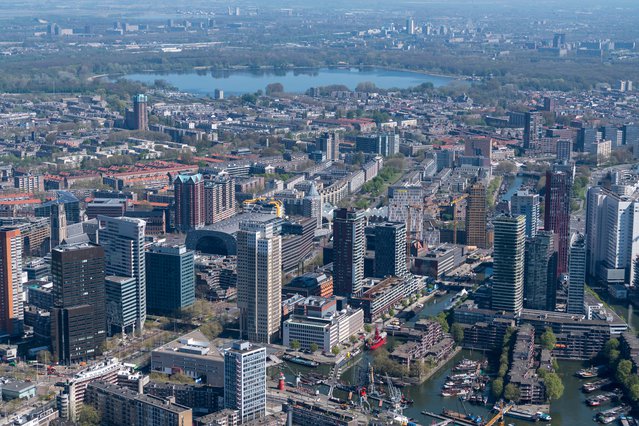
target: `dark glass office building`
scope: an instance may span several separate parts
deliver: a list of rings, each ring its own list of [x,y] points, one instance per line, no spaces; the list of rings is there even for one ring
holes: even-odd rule
[[[106,338],[106,313],[104,251],[102,247],[89,243],[81,243],[72,245],[62,245],[52,249],[52,267],[54,307],[51,313],[51,335],[53,354],[62,363],[83,362],[100,354],[100,349]]]
[[[146,252],[147,311],[152,314],[165,315],[173,314],[181,309],[191,306],[195,300],[195,285],[194,252],[187,249],[183,246],[155,246]]]

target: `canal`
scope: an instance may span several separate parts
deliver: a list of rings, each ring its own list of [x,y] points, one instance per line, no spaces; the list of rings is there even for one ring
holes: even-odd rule
[[[524,178],[521,176],[515,176],[510,185],[508,191],[507,191],[501,196],[501,200],[504,201],[510,201],[512,197],[520,188],[524,181]]]

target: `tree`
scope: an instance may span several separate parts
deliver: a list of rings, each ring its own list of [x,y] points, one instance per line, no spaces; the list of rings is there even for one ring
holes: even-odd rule
[[[340,352],[340,348],[336,345],[332,347],[331,351],[333,355],[338,355]]]
[[[52,353],[47,350],[42,350],[37,353],[37,361],[42,364],[50,364],[52,361]]]
[[[495,399],[497,399],[501,397],[503,390],[503,378],[499,377],[492,382],[492,393]]]
[[[357,341],[358,340],[356,336],[355,335],[351,335],[349,338],[349,340],[351,344],[355,344]]]
[[[639,376],[635,375],[632,375],[629,379],[626,387],[628,392],[628,395],[631,400],[635,402],[639,399]]]
[[[603,357],[607,360],[610,367],[614,367],[620,355],[619,346],[620,344],[618,339],[613,338],[608,341],[605,345],[603,351]]]
[[[440,312],[435,318],[434,316],[434,320],[438,322],[442,328],[443,333],[448,333],[449,331],[449,325],[446,317],[446,313],[444,312]]]
[[[517,172],[517,167],[513,162],[509,161],[502,161],[495,167],[494,172],[500,174],[513,174]]]
[[[171,381],[176,383],[187,384],[193,384],[194,380],[193,379],[182,372],[176,372],[170,376]]]
[[[219,336],[223,330],[222,325],[216,320],[211,320],[204,324],[200,328],[200,332],[205,335],[209,339],[213,339]]]
[[[520,398],[520,391],[519,387],[512,383],[510,383],[505,386],[504,391],[504,398],[507,400],[517,402]]]
[[[319,350],[319,346],[315,343],[314,342],[310,344],[310,349],[312,353],[313,351],[313,353],[318,351]]]
[[[99,412],[92,406],[86,403],[82,405],[79,411],[79,415],[78,419],[81,426],[99,426],[101,423],[101,416]]]
[[[627,386],[630,377],[632,373],[632,362],[629,360],[624,359],[624,360],[619,361],[615,374],[615,377],[618,382],[625,386]]]
[[[266,86],[266,95],[271,95],[275,94],[282,93],[284,92],[284,88],[282,84],[280,83],[271,83]]]
[[[357,84],[355,91],[360,92],[373,92],[377,90],[376,86],[373,82],[367,81],[366,82],[362,82]]]
[[[290,348],[294,350],[296,350],[300,349],[301,345],[299,341],[298,340],[294,340],[290,342]]]
[[[464,338],[464,328],[458,323],[454,323],[451,328],[450,331],[452,335],[453,338],[457,344],[461,344]]]
[[[541,344],[544,349],[550,350],[554,349],[555,345],[556,345],[557,341],[556,337],[550,327],[547,327],[540,337],[540,340]]]
[[[544,380],[546,391],[547,396],[549,400],[556,400],[560,398],[563,394],[564,390],[564,386],[560,377],[554,372],[550,372],[545,375]]]
[[[370,333],[372,330],[372,325],[370,324],[365,324],[364,326],[364,330],[366,333]]]

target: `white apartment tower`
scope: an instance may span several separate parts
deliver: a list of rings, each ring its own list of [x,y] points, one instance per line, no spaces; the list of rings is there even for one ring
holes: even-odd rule
[[[126,331],[133,331],[137,329],[143,329],[146,318],[146,274],[145,251],[145,232],[146,222],[140,219],[124,217],[115,218],[100,215],[97,219],[99,224],[98,231],[98,242],[105,250],[105,271],[107,276],[129,277],[136,279],[136,308],[135,323],[123,324]]]
[[[237,274],[238,306],[240,310],[240,325],[241,335],[247,337],[249,341],[270,343],[279,337],[281,321],[281,295],[282,279],[281,266],[282,262],[281,247],[281,238],[276,232],[275,222],[271,220],[266,222],[254,221],[245,221],[240,223],[240,229],[237,234]]]
[[[630,283],[635,275],[635,261],[639,255],[639,203],[635,198],[615,193],[600,187],[593,187],[588,191],[587,198],[586,227],[586,243],[587,271],[589,275],[597,277],[609,283]]]
[[[259,347],[247,342],[235,342],[224,354],[224,408],[238,410],[240,421],[242,423],[266,416],[266,351],[264,347]]]

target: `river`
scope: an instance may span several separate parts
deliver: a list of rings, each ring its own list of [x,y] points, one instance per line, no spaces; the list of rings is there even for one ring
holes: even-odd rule
[[[423,73],[375,68],[321,68],[319,69],[303,69],[280,71],[269,70],[249,71],[213,71],[182,73],[141,73],[125,75],[124,78],[152,84],[157,80],[163,80],[176,87],[179,91],[200,95],[212,95],[217,88],[224,91],[226,95],[240,95],[260,90],[264,91],[267,85],[273,83],[281,83],[285,91],[291,93],[303,93],[312,87],[316,87],[341,84],[352,90],[361,82],[372,82],[379,88],[385,89],[396,88],[403,89],[430,82],[436,87],[444,86],[454,80],[450,77],[431,75]]]

